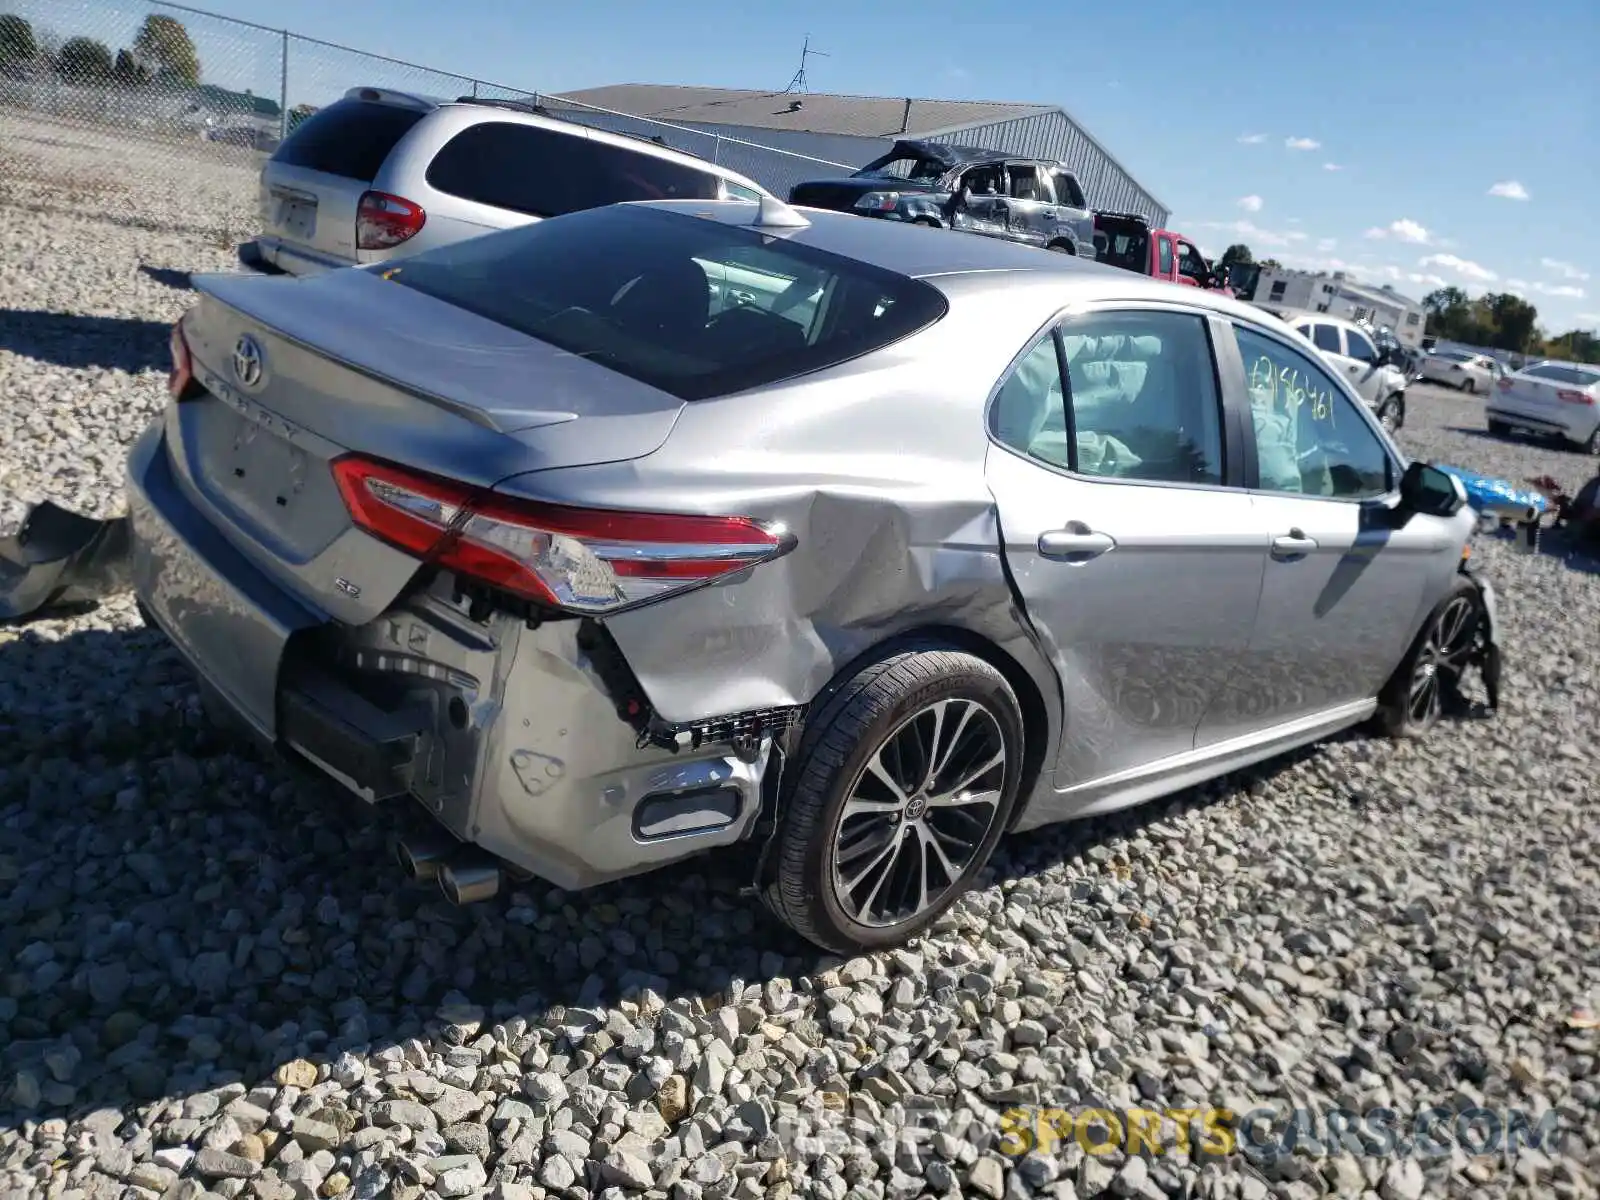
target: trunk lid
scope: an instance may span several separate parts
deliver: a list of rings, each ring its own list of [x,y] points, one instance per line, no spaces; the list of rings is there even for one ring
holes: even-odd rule
[[[303,120],[261,169],[260,186],[263,254],[276,265],[296,273],[357,262],[357,207],[393,149],[433,107],[425,101],[368,90],[360,94],[385,97],[377,100],[348,96]]]
[[[202,300],[185,320],[184,331],[203,396],[170,406],[166,425],[173,460],[192,497],[243,552],[301,599],[348,622],[377,615],[413,574],[417,563],[354,529],[331,473],[331,460],[352,451],[481,487],[530,471],[625,460],[650,453],[666,441],[683,401],[359,268],[303,279],[225,275],[196,277]],[[356,598],[346,587],[359,578]]]

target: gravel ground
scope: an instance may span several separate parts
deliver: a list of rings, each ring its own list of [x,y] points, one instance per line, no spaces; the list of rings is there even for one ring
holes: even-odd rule
[[[1003,845],[988,883],[910,950],[846,961],[820,959],[739,896],[736,865],[702,863],[575,897],[536,884],[467,911],[401,882],[384,849],[389,825],[211,731],[183,667],[126,601],[0,633],[0,1196],[502,1197],[1031,1197],[1595,1196],[1600,1172],[1600,1032],[1581,1014],[1600,1010],[1600,755],[1600,563],[1559,553],[1523,554],[1489,538],[1477,549],[1501,592],[1508,661],[1505,711],[1401,745],[1354,736],[1112,819],[1067,826]],[[115,510],[123,448],[162,401],[166,328],[187,303],[183,272],[228,264],[192,194],[166,227],[100,220],[73,203],[0,205],[0,525],[43,495],[93,513]],[[1567,1137],[1510,1159],[1456,1149],[1402,1160],[1322,1154],[1087,1154],[1075,1137],[1019,1157],[999,1137],[1005,1110],[1094,1104],[1159,1108],[1339,1107],[1554,1112]],[[1419,388],[1403,439],[1415,453],[1514,478],[1550,472],[1575,489],[1595,468],[1575,454],[1488,439],[1478,402]]]

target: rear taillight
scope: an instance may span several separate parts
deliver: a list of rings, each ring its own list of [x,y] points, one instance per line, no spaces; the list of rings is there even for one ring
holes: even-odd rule
[[[426,213],[420,206],[404,198],[377,191],[367,191],[360,197],[357,210],[357,250],[383,250],[399,245],[417,234],[425,225]]]
[[[779,555],[793,542],[786,532],[743,517],[690,516],[583,509],[516,500],[354,456],[336,460],[332,469],[351,517],[363,530],[418,557],[519,596],[572,612],[606,614],[701,585]]]
[[[1592,406],[1596,403],[1593,395],[1585,391],[1577,390],[1560,390],[1556,394],[1558,400],[1565,403]]]
[[[1503,378],[1498,381],[1498,388],[1503,391],[1509,391],[1512,389],[1513,385],[1512,381],[1508,378]]]
[[[181,399],[188,390],[193,378],[191,356],[183,329],[183,319],[174,324],[169,337],[169,345],[171,360],[167,384],[169,394],[174,400]]]

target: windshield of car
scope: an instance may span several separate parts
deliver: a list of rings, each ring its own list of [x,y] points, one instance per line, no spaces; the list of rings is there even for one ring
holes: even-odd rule
[[[543,341],[686,400],[703,399],[771,384],[844,362],[898,341],[940,319],[948,309],[942,293],[924,282],[751,228],[638,205],[617,205],[592,209],[451,244],[410,257],[382,271],[384,278]]]
[[[900,153],[891,153],[876,160],[854,173],[856,178],[889,178],[932,183],[941,178],[949,169],[949,165],[941,160],[923,155]]]

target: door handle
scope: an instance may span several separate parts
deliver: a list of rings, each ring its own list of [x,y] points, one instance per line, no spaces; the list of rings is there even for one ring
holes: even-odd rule
[[[1298,529],[1292,529],[1287,535],[1274,538],[1271,545],[1273,558],[1281,561],[1299,558],[1318,548],[1316,540],[1308,537]]]
[[[1053,221],[1057,219],[1057,214],[1047,210],[1041,213],[1042,219],[1049,221]]]
[[[1068,528],[1045,532],[1038,538],[1038,548],[1041,555],[1046,558],[1074,563],[1087,562],[1115,548],[1116,542],[1110,535],[1079,529]]]

